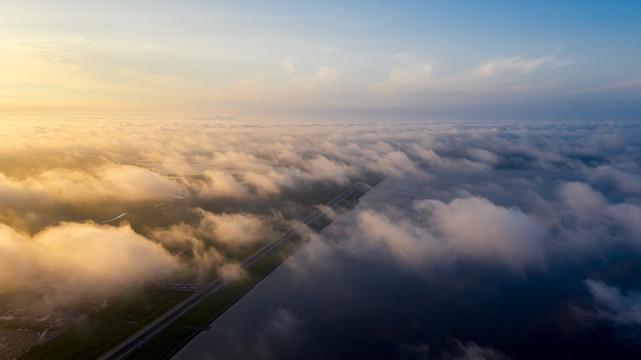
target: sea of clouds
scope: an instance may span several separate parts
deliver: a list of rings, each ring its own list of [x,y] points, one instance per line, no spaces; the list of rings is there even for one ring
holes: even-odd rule
[[[338,219],[338,226],[320,236],[310,235],[305,266],[322,266],[323,258],[335,251],[377,259],[417,274],[425,274],[435,267],[453,267],[466,262],[520,274],[547,271],[556,261],[582,264],[620,249],[641,254],[641,133],[633,122],[415,121],[248,121],[204,117],[88,118],[0,118],[0,289],[40,291],[51,307],[71,297],[100,296],[138,287],[152,279],[169,279],[181,273],[198,278],[224,266],[228,274],[240,271],[228,254],[274,237],[312,206],[321,205],[350,184],[374,172],[387,176],[353,211]],[[621,314],[634,313],[640,305],[636,293],[626,296],[607,279],[585,279],[585,287],[595,296],[594,315],[611,322],[633,321]],[[131,216],[142,208],[147,218]]]

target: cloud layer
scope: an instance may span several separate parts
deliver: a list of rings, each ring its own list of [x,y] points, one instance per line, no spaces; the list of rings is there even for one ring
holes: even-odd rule
[[[135,289],[151,279],[163,279],[179,270],[180,263],[161,246],[136,233],[128,226],[113,227],[97,225],[93,223],[63,223],[55,227],[48,228],[32,236],[19,233],[5,225],[0,225],[0,281],[5,289],[27,289],[36,293],[44,291],[45,302],[52,306],[75,297],[85,298],[89,296],[107,296],[125,289]]]
[[[291,221],[310,211],[346,186],[375,172],[389,177],[362,200],[361,206],[338,221],[346,224],[346,234],[327,233],[321,240],[357,256],[387,259],[405,269],[425,273],[431,266],[455,266],[461,262],[492,265],[513,272],[538,271],[565,257],[588,258],[621,245],[639,249],[641,206],[638,189],[641,155],[636,137],[639,130],[626,123],[598,124],[585,123],[455,122],[268,121],[250,122],[228,118],[179,118],[29,119],[5,120],[7,131],[0,134],[2,163],[0,167],[0,215],[6,248],[16,253],[11,269],[22,269],[19,278],[28,283],[40,270],[51,275],[46,279],[56,286],[68,286],[60,274],[86,265],[84,261],[62,260],[44,264],[39,248],[68,247],[69,258],[91,258],[94,247],[80,248],[56,235],[76,241],[92,235],[122,252],[120,267],[111,268],[111,262],[95,262],[96,268],[86,272],[88,279],[76,283],[105,283],[112,287],[127,287],[155,277],[180,271],[205,277],[216,270],[238,277],[235,257],[246,249],[277,234]],[[139,268],[130,253],[149,251],[150,266]],[[130,268],[134,275],[130,284],[114,271]],[[318,262],[329,252],[319,248]]]

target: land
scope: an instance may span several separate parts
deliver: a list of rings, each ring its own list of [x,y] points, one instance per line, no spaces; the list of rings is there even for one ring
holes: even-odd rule
[[[47,343],[43,345],[35,346],[20,359],[85,359],[98,358],[115,344],[127,339],[141,327],[160,316],[190,294],[189,292],[179,291],[169,291],[143,290],[135,296],[124,299],[113,299],[111,305],[91,316]]]
[[[168,358],[199,333],[207,329],[211,323],[283,262],[288,257],[304,244],[304,237],[291,227],[282,234],[245,257],[241,264],[248,274],[239,279],[229,280],[217,277],[207,284],[182,284],[178,286],[150,286],[135,297],[116,301],[110,306],[94,315],[45,344],[35,346],[20,359],[58,358],[71,359],[101,358],[106,359],[155,359]],[[365,179],[352,185],[326,204],[340,215],[354,207],[361,196],[382,179],[380,175],[370,175]],[[309,212],[302,222],[317,232],[333,221],[319,210]]]

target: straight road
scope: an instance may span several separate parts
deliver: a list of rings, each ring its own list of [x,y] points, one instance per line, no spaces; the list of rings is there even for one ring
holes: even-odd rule
[[[112,350],[101,357],[100,360],[116,360],[125,359],[137,349],[153,338],[168,326],[191,310],[199,304],[206,298],[220,290],[227,285],[230,281],[219,278],[204,287],[135,334]],[[275,248],[299,232],[293,228],[291,228],[258,250],[241,262],[241,266],[246,269],[258,261]],[[358,182],[349,187],[348,189],[325,205],[333,208],[352,195],[362,187],[369,186],[367,183],[374,180],[381,175],[372,175],[367,177],[364,182]],[[319,209],[307,217],[302,222],[306,225],[310,225],[324,214]]]

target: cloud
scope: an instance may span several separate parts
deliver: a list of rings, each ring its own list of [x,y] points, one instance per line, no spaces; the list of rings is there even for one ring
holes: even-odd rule
[[[601,281],[586,279],[585,284],[593,298],[598,313],[598,317],[614,324],[625,325],[641,325],[641,293],[635,292],[630,292],[624,295],[619,288],[607,284]]]
[[[258,218],[254,216],[243,214],[215,214],[199,209],[195,209],[201,218],[199,226],[199,232],[204,234],[208,233],[213,235],[216,241],[232,247],[245,247],[258,241],[272,234],[266,224]]]
[[[430,347],[424,343],[416,344],[403,343],[398,346],[398,350],[400,359],[405,360],[430,360]]]
[[[0,172],[0,198],[5,204],[18,208],[30,203],[36,203],[40,206],[55,203],[98,203],[108,201],[135,202],[156,200],[169,198],[182,192],[181,188],[171,180],[158,174],[137,166],[109,164],[88,171],[60,169],[47,170],[34,177],[29,177],[22,179],[10,178]]]
[[[358,231],[362,233],[361,242],[364,241],[369,245],[383,250],[403,265],[411,267],[420,267],[428,263],[436,261],[444,255],[446,250],[434,237],[430,232],[406,220],[396,221],[390,219],[382,213],[370,210],[366,210],[358,213]],[[359,243],[352,245],[353,249],[358,249]]]
[[[469,149],[468,154],[476,160],[482,161],[472,161],[466,158],[452,158],[439,156],[434,150],[425,148],[418,144],[412,144],[408,152],[427,162],[431,168],[435,168],[441,172],[447,171],[471,173],[480,172],[488,172],[491,168],[490,164],[495,164],[500,160],[499,156],[482,149]]]
[[[588,171],[588,175],[589,179],[594,182],[608,182],[613,184],[621,191],[628,194],[641,194],[641,175],[620,170],[608,165],[602,165]]]
[[[274,180],[279,178],[279,175],[273,172],[266,174],[261,174],[249,171],[243,175],[243,179],[245,183],[255,188],[259,193],[264,194],[278,194],[280,190],[279,184]],[[285,179],[286,183],[289,180]],[[282,181],[282,176],[280,178]]]
[[[386,81],[374,84],[371,88],[375,94],[383,95],[398,94],[398,95],[429,91],[433,93],[446,91],[447,92],[469,93],[478,90],[513,82],[529,74],[547,67],[554,67],[570,65],[569,61],[558,60],[553,56],[549,55],[533,59],[526,59],[521,56],[488,61],[462,73],[446,76],[435,76],[436,65],[434,62],[416,61],[410,53],[398,53],[391,58],[394,64],[390,70]]]
[[[222,278],[229,281],[233,281],[241,279],[250,275],[240,264],[236,263],[228,263],[223,265],[219,269],[219,273]]]
[[[464,344],[457,340],[456,342],[457,348],[451,353],[444,356],[443,359],[450,360],[508,360],[511,358],[496,350],[489,347],[482,347],[473,342],[468,342]]]
[[[355,213],[357,228],[348,231],[348,247],[359,256],[367,256],[372,253],[364,248],[389,255],[402,266],[417,270],[436,265],[447,265],[459,260],[472,260],[501,265],[513,270],[522,270],[528,267],[541,267],[545,261],[542,241],[546,231],[535,221],[517,209],[497,206],[482,197],[456,199],[448,203],[429,199],[416,201],[411,209],[389,208],[385,210],[361,209]]]
[[[525,74],[530,73],[539,69],[544,65],[552,63],[554,59],[554,56],[546,56],[534,59],[525,59],[521,56],[517,56],[510,58],[489,61],[479,66],[471,71],[471,76],[486,77],[496,76],[497,74],[513,72],[511,73]]]
[[[302,329],[304,325],[304,320],[290,310],[283,308],[278,308],[269,310],[269,317],[266,324],[257,332],[255,345],[250,347],[244,351],[253,350],[254,354],[246,358],[267,359],[276,359],[280,357],[279,354],[295,354],[303,339]]]
[[[286,75],[289,76],[293,75],[296,72],[295,59],[291,58],[289,59],[288,59],[283,62],[283,66],[285,70]]]
[[[265,73],[260,75],[252,76],[247,76],[234,80],[229,86],[230,89],[237,91],[243,94],[256,94],[260,90],[265,89],[265,82],[268,77]]]
[[[158,228],[149,231],[149,237],[159,243],[171,253],[174,254],[188,271],[200,280],[207,279],[211,273],[219,267],[220,267],[230,262],[212,243],[212,240],[201,233],[198,225],[192,226],[183,223],[174,225],[166,229]],[[232,267],[227,270],[233,270]]]
[[[166,227],[150,228],[147,232],[149,238],[159,243],[170,252],[179,257],[182,264],[200,278],[207,278],[215,270],[230,278],[238,278],[244,276],[244,271],[236,265],[233,256],[238,250],[246,249],[250,245],[275,237],[276,233],[272,229],[272,223],[278,222],[273,217],[263,216],[262,217],[248,213],[213,213],[200,208],[196,208],[190,211],[196,217],[189,222],[183,222]]]
[[[197,185],[199,196],[208,197],[240,197],[247,196],[247,192],[246,188],[242,186],[234,176],[226,172],[218,170],[208,170],[202,173],[206,180],[206,184],[203,186]]]
[[[425,200],[415,203],[415,209],[427,212],[431,223],[446,240],[451,249],[463,256],[482,258],[503,263],[513,268],[519,268],[530,265],[541,265],[543,261],[542,242],[545,231],[539,224],[516,208],[507,208],[495,205],[486,199],[478,197],[462,199],[456,199],[447,204],[437,200]]]
[[[328,206],[322,205],[317,205],[316,208],[322,212],[324,216],[331,220],[335,220],[338,216],[337,212],[332,208]]]
[[[255,359],[264,360],[279,359],[285,357],[296,357],[305,340],[304,329],[305,322],[302,318],[290,310],[278,306],[278,308],[271,308],[264,312],[264,316],[254,319],[255,331],[247,333],[239,331],[235,324],[231,323],[220,325],[217,332],[223,340],[217,351],[216,357],[235,359]],[[202,344],[196,339],[194,346],[205,346],[209,348],[210,344]],[[191,356],[180,353],[176,356],[187,358]]]
[[[334,88],[340,80],[340,75],[341,71],[339,69],[330,67],[319,67],[315,69],[314,75],[309,76],[305,76],[292,79],[287,83],[297,88],[297,89],[306,93],[310,93],[322,91]]]
[[[618,203],[609,201],[602,193],[598,192],[586,183],[573,181],[561,183],[556,189],[560,202],[556,203],[540,199],[539,204],[540,208],[537,217],[552,233],[556,233],[558,238],[554,246],[558,256],[570,253],[574,256],[578,255],[587,256],[609,251],[621,246],[637,248],[641,245],[638,240],[641,233],[641,207],[630,198]],[[615,194],[617,198],[626,193],[624,190],[621,194]]]
[[[411,161],[405,153],[401,151],[393,151],[377,157],[376,162],[372,161],[368,166],[375,171],[387,174],[391,176],[402,176],[410,174],[416,174],[420,172],[415,163]]]
[[[129,226],[116,227],[91,223],[63,223],[58,226],[48,228],[32,236],[19,233],[4,224],[0,224],[0,282],[19,289],[27,288],[33,291],[43,291],[51,296],[47,299],[53,305],[57,304],[56,294],[79,296],[102,296],[141,286],[146,281],[171,275],[181,268],[177,260],[159,245],[134,232]],[[53,287],[53,292],[48,288]]]
[[[374,85],[374,90],[377,92],[413,91],[415,91],[435,86],[435,82],[432,77],[434,67],[434,63],[421,63],[417,64],[406,65],[394,67],[390,70],[387,82]]]
[[[214,120],[237,120],[235,119],[237,118],[232,115],[228,114],[224,114],[222,115],[217,115],[210,117],[209,118],[209,119]]]
[[[579,182],[569,182],[560,186],[559,193],[564,202],[571,208],[577,211],[589,213],[595,213],[604,209],[607,204],[607,200],[599,193],[594,190],[587,184]]]
[[[304,247],[299,250],[294,257],[292,257],[284,264],[289,269],[294,270],[296,276],[302,279],[312,279],[317,269],[331,269],[332,265],[332,259],[336,258],[335,254],[336,248],[322,236],[316,233],[301,223],[295,223],[293,227],[305,238],[307,242]]]
[[[496,164],[500,161],[500,157],[496,154],[492,152],[485,149],[473,148],[475,149],[470,149],[468,152],[470,156],[471,156],[475,159],[481,161],[491,164]]]
[[[350,177],[354,176],[359,172],[354,167],[332,161],[323,156],[318,156],[308,161],[307,170],[309,171],[311,180],[312,179],[323,181],[330,181],[341,184],[346,184]]]
[[[406,269],[423,273],[432,266],[454,266],[465,261],[517,271],[542,268],[569,255],[581,260],[623,246],[637,249],[641,213],[637,191],[639,149],[628,144],[638,131],[613,122],[595,128],[582,124],[488,122],[484,123],[388,121],[364,122],[333,119],[322,121],[252,121],[213,117],[175,118],[152,118],[58,119],[46,121],[39,119],[7,119],[7,131],[0,134],[0,201],[0,221],[28,239],[63,223],[106,220],[122,214],[140,236],[160,245],[178,261],[184,271],[202,279],[225,266],[234,271],[232,254],[274,235],[273,231],[324,202],[322,192],[333,192],[372,173],[387,175],[387,180],[362,199],[358,208],[335,221],[350,220],[343,235],[329,230],[321,237],[328,245],[315,242],[310,262],[325,262],[336,246],[344,246],[351,255],[386,259]],[[400,55],[396,61],[412,64],[412,57]],[[352,240],[334,243],[330,235]]]

